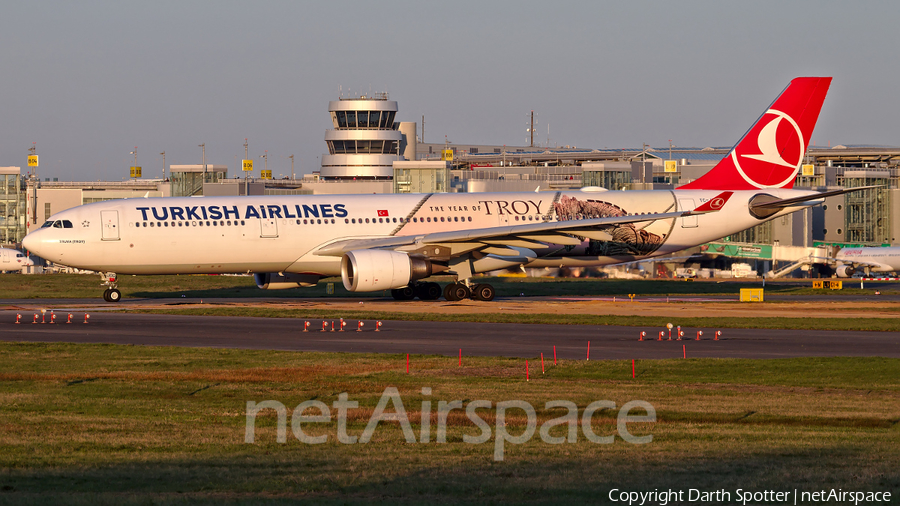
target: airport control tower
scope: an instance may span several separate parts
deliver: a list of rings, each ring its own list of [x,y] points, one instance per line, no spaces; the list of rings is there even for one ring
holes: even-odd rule
[[[388,100],[387,93],[375,93],[372,97],[344,98],[329,102],[329,109],[335,129],[326,131],[325,139],[328,145],[329,153],[322,156],[320,178],[334,180],[390,180],[393,176],[392,163],[396,161],[415,159],[416,139],[416,126],[414,122],[394,123],[397,110],[397,101]]]

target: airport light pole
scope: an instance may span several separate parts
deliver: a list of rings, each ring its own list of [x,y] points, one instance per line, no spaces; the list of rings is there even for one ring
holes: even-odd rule
[[[245,175],[245,196],[249,196],[249,171],[244,171]],[[245,138],[244,149],[245,147],[245,155],[244,160],[249,160],[248,149],[248,140],[249,139]]]
[[[136,170],[137,164],[137,147],[134,147],[134,151],[133,151],[129,153],[134,155],[134,160],[131,173],[132,180],[136,179],[135,178],[134,171]]]
[[[159,154],[163,156],[163,178],[164,182],[166,178],[166,168],[165,155],[166,155],[165,151],[164,151]]]
[[[34,161],[32,176],[33,180],[33,199],[32,210],[33,224],[37,225],[37,208],[38,202],[37,191],[40,180],[38,174],[38,168],[36,150],[36,142],[33,142],[33,146],[27,150],[30,152],[29,161],[30,166],[33,159]]]
[[[288,158],[292,159],[291,160],[291,178],[292,182],[295,178],[294,167],[294,161],[295,155],[291,154]]]
[[[202,148],[202,154],[203,174],[203,181],[206,182],[207,170],[205,154],[205,143],[201,144],[197,146]]]

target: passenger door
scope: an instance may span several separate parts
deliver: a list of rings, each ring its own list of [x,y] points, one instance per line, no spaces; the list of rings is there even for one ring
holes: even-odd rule
[[[690,211],[695,209],[694,199],[690,198],[680,198],[679,201],[679,211]],[[698,227],[698,219],[697,215],[682,217],[682,228],[694,228]]]
[[[117,241],[121,238],[119,237],[118,212],[115,210],[107,210],[105,211],[101,211],[102,237],[102,241]]]
[[[260,218],[261,232],[261,238],[277,238],[278,234],[277,219],[269,217],[271,218]]]

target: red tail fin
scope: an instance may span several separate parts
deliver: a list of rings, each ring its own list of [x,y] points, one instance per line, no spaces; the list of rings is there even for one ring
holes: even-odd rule
[[[820,111],[832,79],[828,77],[806,77],[794,79],[775,101],[733,148],[728,156],[702,177],[679,188],[690,189],[747,190],[767,188],[791,188],[801,165]]]

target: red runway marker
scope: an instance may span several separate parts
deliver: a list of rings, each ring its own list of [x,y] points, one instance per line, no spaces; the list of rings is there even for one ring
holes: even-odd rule
[[[556,347],[554,344],[553,348],[554,358],[554,365],[557,365],[557,360]]]
[[[636,360],[632,359],[632,366],[633,380],[635,377],[635,361]]]
[[[588,341],[587,346],[587,355],[586,360],[588,360],[589,362],[590,354],[590,341]]]
[[[530,381],[529,376],[528,360],[526,359],[525,363],[526,367],[526,381]]]
[[[543,353],[541,353],[541,357],[542,373],[543,374],[545,373],[544,358]]]

